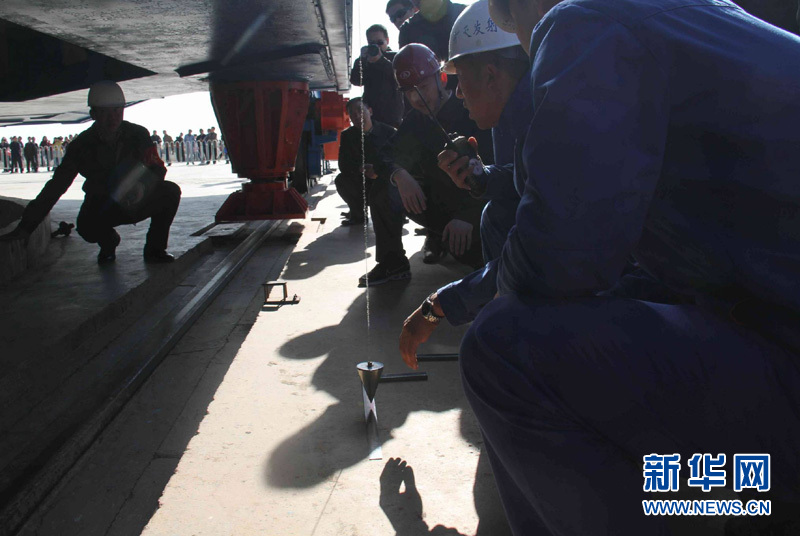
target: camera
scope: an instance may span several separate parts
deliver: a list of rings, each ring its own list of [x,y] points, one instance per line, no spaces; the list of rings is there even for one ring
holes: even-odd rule
[[[361,52],[362,56],[376,57],[380,55],[381,51],[378,45],[373,44],[369,44],[369,45],[362,47]]]

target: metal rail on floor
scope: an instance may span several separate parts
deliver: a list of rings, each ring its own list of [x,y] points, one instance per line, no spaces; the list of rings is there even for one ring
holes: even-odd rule
[[[79,427],[54,453],[43,467],[8,501],[0,514],[0,536],[10,536],[14,534],[88,449],[157,367],[168,353],[265,240],[285,227],[285,220],[269,220],[258,223],[250,235],[220,262],[206,282],[186,296],[159,321],[154,330],[151,325],[146,328],[137,323],[118,337],[112,345],[102,351],[133,356],[130,360],[141,364],[137,368],[94,414],[83,422]]]

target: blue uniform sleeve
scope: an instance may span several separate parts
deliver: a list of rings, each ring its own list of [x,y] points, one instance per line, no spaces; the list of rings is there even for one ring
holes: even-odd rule
[[[482,268],[458,281],[453,282],[439,289],[437,293],[441,307],[449,323],[455,326],[465,324],[474,320],[481,309],[494,298],[496,292],[497,258]]]
[[[498,292],[528,295],[563,296],[587,295],[610,287],[618,279],[627,257],[638,240],[660,174],[668,123],[668,75],[649,52],[626,27],[595,11],[575,5],[555,6],[533,32],[531,50],[535,50],[532,72],[533,108],[535,112],[522,153],[526,180],[516,219],[500,258],[497,280]]]
[[[484,166],[484,172],[481,181],[485,181],[486,186],[486,190],[481,197],[488,200],[503,199],[519,199],[519,194],[516,190],[513,179],[514,175],[514,168],[513,164],[507,164],[503,166],[494,165]]]

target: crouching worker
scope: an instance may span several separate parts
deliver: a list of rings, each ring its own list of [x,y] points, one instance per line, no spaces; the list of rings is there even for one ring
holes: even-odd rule
[[[382,162],[375,170],[374,177],[387,177],[389,181],[377,180],[371,189],[369,200],[376,240],[377,265],[368,275],[370,285],[410,276],[409,264],[402,243],[402,228],[405,215],[427,229],[428,235],[423,261],[428,263],[437,262],[448,250],[458,261],[473,267],[483,266],[479,231],[480,217],[485,201],[473,198],[466,190],[458,188],[446,173],[438,167],[438,156],[447,141],[437,122],[450,133],[477,137],[484,162],[493,163],[490,131],[478,129],[461,103],[443,83],[438,59],[430,49],[421,44],[410,44],[399,51],[393,62],[396,76],[413,109],[406,117],[397,132],[382,154]],[[364,286],[367,277],[362,277],[359,283]]]
[[[362,176],[362,161],[372,167],[379,161],[379,153],[396,131],[392,126],[373,120],[371,108],[364,103],[361,96],[348,100],[346,107],[352,126],[341,133],[338,160],[340,173],[335,180],[336,190],[348,206],[349,210],[347,218],[341,224],[345,226],[363,224],[365,220],[364,203],[364,190],[369,191],[373,184],[373,180],[367,180],[365,186]],[[362,125],[364,154],[362,159]]]
[[[453,325],[461,325],[472,321],[484,305],[492,300],[496,293],[496,265],[509,231],[514,224],[517,209],[524,186],[522,175],[515,177],[513,163],[521,158],[522,148],[533,113],[530,90],[530,73],[529,60],[516,35],[496,28],[494,33],[464,35],[463,28],[492,22],[488,12],[488,0],[479,0],[462,11],[454,26],[450,38],[450,60],[445,65],[445,72],[458,74],[459,83],[455,93],[480,129],[492,128],[495,164],[486,166],[448,149],[439,153],[439,167],[449,175],[455,184],[488,201],[482,213],[480,231],[485,267],[434,292],[405,322],[400,339],[400,347],[404,360],[415,368],[417,347],[430,336],[443,317]],[[473,186],[480,192],[472,191]]]
[[[82,188],[86,194],[77,219],[77,231],[86,241],[100,246],[97,262],[102,264],[114,261],[116,248],[121,240],[114,227],[124,224],[134,224],[150,217],[151,221],[143,253],[145,263],[164,263],[174,261],[174,257],[166,251],[170,227],[180,202],[181,192],[177,184],[164,180],[166,169],[145,128],[123,120],[125,100],[121,87],[112,81],[100,81],[90,88],[88,102],[94,124],[70,143],[62,162],[36,198],[28,204],[16,229],[1,239],[7,240],[19,238],[26,239],[70,186],[79,172],[86,179]]]
[[[497,266],[498,296],[483,308],[461,342],[460,363],[464,391],[479,422],[507,516],[515,535],[669,535],[667,516],[645,515],[643,502],[656,492],[683,489],[690,480],[708,482],[710,471],[745,503],[754,498],[772,500],[772,516],[735,516],[727,522],[726,534],[797,534],[800,497],[800,284],[800,160],[790,157],[800,145],[799,71],[785,66],[800,64],[800,39],[754,18],[727,0],[490,0],[491,20],[517,36],[532,58],[531,85],[534,114],[522,153],[525,190]],[[667,285],[675,295],[666,303],[645,302],[640,296],[609,293],[631,254],[656,282]],[[759,463],[742,463],[742,455],[755,456]]]

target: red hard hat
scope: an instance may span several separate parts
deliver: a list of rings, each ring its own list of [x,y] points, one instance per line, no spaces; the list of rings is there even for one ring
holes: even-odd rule
[[[393,65],[396,79],[401,89],[404,90],[411,89],[419,84],[427,78],[438,74],[441,67],[438,59],[433,51],[423,44],[412,43],[405,46],[398,52],[393,60]]]

